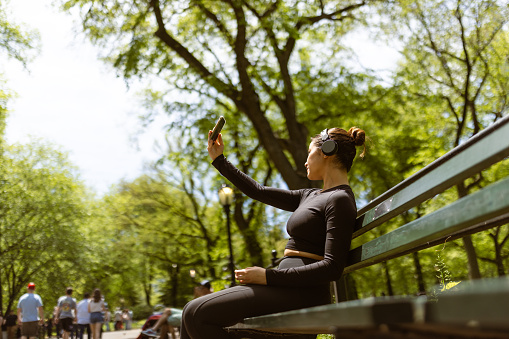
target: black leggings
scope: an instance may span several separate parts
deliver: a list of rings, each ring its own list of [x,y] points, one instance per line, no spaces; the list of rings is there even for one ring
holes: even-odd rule
[[[315,286],[297,287],[266,286],[262,285],[249,285],[237,286],[200,297],[189,302],[183,309],[181,332],[181,339],[215,339],[230,338],[227,331],[222,328],[233,325],[245,318],[314,306],[330,303],[330,292],[329,283]],[[285,268],[298,267],[316,262],[316,260],[298,257],[286,257],[279,263],[279,268]]]

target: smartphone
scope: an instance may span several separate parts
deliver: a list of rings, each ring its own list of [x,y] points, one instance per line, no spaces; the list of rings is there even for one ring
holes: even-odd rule
[[[225,120],[223,116],[220,116],[212,132],[210,139],[214,141],[215,142],[225,123]]]

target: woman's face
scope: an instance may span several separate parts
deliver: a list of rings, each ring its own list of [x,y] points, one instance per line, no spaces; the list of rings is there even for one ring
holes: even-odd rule
[[[315,145],[313,141],[309,145],[308,151],[308,155],[307,160],[305,164],[307,171],[307,175],[308,179],[313,180],[323,180],[323,171],[324,157],[322,152],[320,148]]]

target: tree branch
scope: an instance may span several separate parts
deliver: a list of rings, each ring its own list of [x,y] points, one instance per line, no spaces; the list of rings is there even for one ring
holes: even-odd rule
[[[220,93],[225,95],[234,101],[238,101],[238,92],[232,87],[222,81],[213,74],[188,50],[179,42],[175,39],[167,32],[162,16],[159,0],[150,0],[150,6],[152,7],[156,20],[158,28],[154,35],[167,45],[170,49],[174,51],[189,64],[189,66],[199,74],[202,79],[203,79]]]

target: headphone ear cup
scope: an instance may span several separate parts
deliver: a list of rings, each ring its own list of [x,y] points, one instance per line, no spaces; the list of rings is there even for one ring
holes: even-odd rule
[[[321,149],[324,155],[329,156],[335,154],[338,149],[338,147],[337,143],[333,140],[327,140],[322,144]]]

